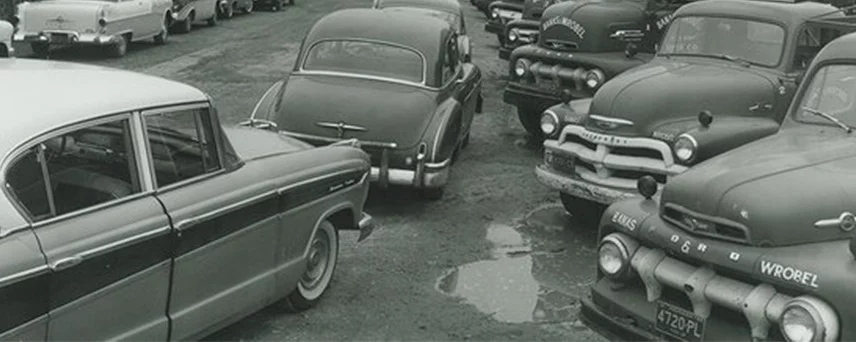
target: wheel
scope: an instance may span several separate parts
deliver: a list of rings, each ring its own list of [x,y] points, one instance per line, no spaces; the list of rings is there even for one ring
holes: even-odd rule
[[[229,4],[231,5],[226,6],[222,13],[222,17],[225,19],[229,19],[233,18],[235,10],[235,5],[233,4]]]
[[[48,57],[50,48],[49,44],[43,43],[31,43],[30,46],[35,56],[41,58]]]
[[[540,126],[540,116],[543,111],[536,107],[532,106],[524,106],[522,105],[517,107],[517,111],[518,117],[522,125],[532,138],[539,140],[543,140],[544,136]]]
[[[5,58],[10,57],[9,51],[5,44],[0,44],[0,57]]]
[[[195,19],[195,13],[190,13],[188,17],[181,23],[180,30],[181,33],[188,33],[192,30],[192,26],[193,22]]]
[[[123,35],[117,42],[112,44],[107,47],[109,56],[115,58],[123,57],[126,53],[129,42],[129,35]]]
[[[598,229],[599,221],[607,206],[599,203],[590,201],[561,192],[560,193],[560,198],[564,209],[587,228]]]
[[[436,201],[440,199],[444,196],[445,187],[440,187],[436,188],[428,188],[420,189],[420,196],[424,199],[431,201]]]
[[[165,19],[164,22],[162,30],[159,34],[154,37],[154,42],[159,45],[163,45],[167,43],[169,32],[168,34],[170,24],[168,19]]]
[[[299,312],[313,307],[328,289],[337,264],[339,244],[338,231],[328,220],[321,222],[311,241],[308,256],[306,269],[298,282],[297,286],[282,302],[282,307],[291,312]]]
[[[282,0],[276,0],[272,6],[271,7],[271,11],[273,12],[277,12],[281,11],[283,7]]]
[[[249,1],[247,6],[243,9],[243,12],[246,14],[252,13],[254,8],[254,4],[253,1]]]

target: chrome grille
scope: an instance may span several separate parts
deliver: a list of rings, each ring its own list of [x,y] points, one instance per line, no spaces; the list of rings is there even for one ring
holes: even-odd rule
[[[724,219],[698,214],[674,204],[666,203],[663,207],[663,219],[686,231],[694,234],[732,242],[745,243],[749,243],[749,230],[741,224]]]

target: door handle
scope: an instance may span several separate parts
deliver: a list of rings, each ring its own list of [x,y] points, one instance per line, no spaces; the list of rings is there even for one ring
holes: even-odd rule
[[[82,258],[78,256],[70,257],[60,259],[55,262],[50,266],[53,271],[58,271],[74,266],[78,264],[82,261]]]

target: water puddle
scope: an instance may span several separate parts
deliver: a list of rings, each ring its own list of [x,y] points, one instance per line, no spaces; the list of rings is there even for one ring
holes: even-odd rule
[[[513,226],[493,223],[487,227],[485,239],[492,244],[491,259],[466,264],[450,269],[437,280],[437,289],[445,294],[462,298],[483,312],[500,321],[514,323],[530,322],[551,323],[576,321],[579,309],[579,298],[585,294],[594,275],[594,238],[589,234],[580,234],[568,225],[568,217],[560,207],[547,206],[537,209]]]

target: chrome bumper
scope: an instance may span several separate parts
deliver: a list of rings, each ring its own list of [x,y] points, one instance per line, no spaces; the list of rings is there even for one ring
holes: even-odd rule
[[[549,167],[542,164],[535,167],[536,179],[542,184],[549,188],[580,198],[599,203],[608,205],[618,200],[635,197],[639,195],[635,188],[614,188],[593,184],[575,176],[571,176],[554,171]],[[659,191],[653,198],[659,198]]]
[[[119,38],[118,36],[98,34],[94,33],[80,33],[73,31],[47,30],[39,32],[19,32],[15,34],[13,38],[15,42],[36,43],[44,43],[58,45],[74,45],[78,44],[99,45],[109,45],[117,42]]]
[[[360,230],[360,235],[358,239],[358,242],[362,241],[368,237],[375,229],[375,225],[372,216],[367,213],[363,212],[362,216],[358,224],[359,232]]]

